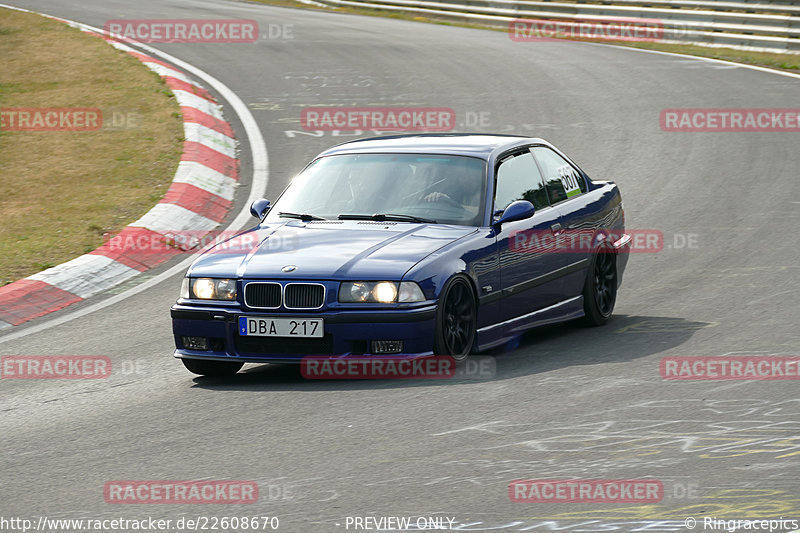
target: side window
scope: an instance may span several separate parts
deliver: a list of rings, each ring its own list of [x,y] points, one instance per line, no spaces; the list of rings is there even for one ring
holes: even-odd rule
[[[554,203],[585,193],[587,189],[583,178],[574,167],[559,155],[547,147],[538,146],[531,149],[534,154],[544,176],[550,201]]]
[[[531,153],[527,151],[516,155],[508,157],[501,162],[497,172],[497,179],[494,209],[499,210],[505,209],[512,202],[518,200],[528,200],[538,209],[549,206],[545,185],[538,167]]]

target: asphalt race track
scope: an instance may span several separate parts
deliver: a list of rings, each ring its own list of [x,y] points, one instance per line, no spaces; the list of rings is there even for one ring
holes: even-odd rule
[[[574,42],[514,42],[504,33],[403,21],[280,8],[225,0],[85,0],[80,2],[12,0],[11,4],[101,27],[110,19],[256,19],[264,32],[271,25],[291,25],[291,38],[262,39],[252,44],[152,44],[220,79],[248,105],[264,136],[269,156],[268,198],[275,199],[294,173],[318,152],[349,137],[302,132],[300,110],[315,105],[452,107],[462,131],[508,132],[543,137],[566,151],[595,179],[614,179],[621,186],[628,228],[662,230],[664,251],[631,255],[613,321],[604,328],[550,327],[528,333],[518,347],[496,352],[496,375],[490,379],[446,381],[306,381],[297,368],[249,365],[235,378],[222,381],[196,378],[174,359],[169,308],[178,296],[181,273],[104,309],[9,340],[8,334],[39,326],[109,297],[104,295],[0,334],[0,355],[106,355],[113,361],[114,373],[106,380],[1,380],[0,385],[0,515],[5,518],[148,518],[275,516],[284,532],[355,531],[351,517],[449,517],[457,531],[704,531],[703,518],[800,518],[800,400],[795,381],[665,381],[658,366],[665,356],[800,355],[799,147],[797,133],[698,133],[661,131],[658,117],[664,108],[792,108],[800,101],[800,79],[709,61]],[[247,505],[126,505],[105,503],[102,487],[110,480],[199,480],[253,480],[260,486],[259,502]],[[660,479],[665,495],[659,503],[515,503],[507,492],[512,479]],[[237,116],[225,106],[241,144],[242,186],[229,220],[244,208],[252,172],[246,136]],[[116,294],[169,268],[165,266],[111,292]],[[689,516],[699,521],[693,530],[683,525]]]

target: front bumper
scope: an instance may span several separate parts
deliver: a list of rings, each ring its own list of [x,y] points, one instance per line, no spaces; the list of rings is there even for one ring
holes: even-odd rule
[[[173,331],[176,348],[174,357],[212,360],[254,362],[282,362],[299,363],[304,356],[331,355],[335,356],[372,355],[372,341],[389,340],[403,340],[403,355],[432,355],[435,327],[436,305],[428,302],[421,306],[410,308],[363,310],[326,310],[303,312],[286,312],[252,311],[229,307],[197,306],[178,303],[171,308]],[[238,335],[238,319],[242,316],[265,316],[287,318],[322,318],[324,322],[324,338],[255,337]],[[182,337],[204,337],[208,339],[209,350],[191,350],[184,347]]]

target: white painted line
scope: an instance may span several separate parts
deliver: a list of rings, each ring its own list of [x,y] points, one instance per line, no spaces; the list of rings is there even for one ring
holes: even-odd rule
[[[86,254],[62,264],[26,278],[44,282],[85,299],[115,285],[140,273],[141,272],[103,255]]]
[[[236,158],[236,142],[234,139],[200,124],[192,122],[184,122],[185,140],[199,143],[220,153],[232,158]]]
[[[304,4],[315,6],[316,7],[329,8],[331,7],[327,4],[326,4],[312,0],[297,0],[300,2]]]
[[[173,183],[184,183],[192,185],[228,200],[233,201],[235,190],[238,185],[237,181],[202,164],[194,161],[180,161]]]
[[[183,90],[172,90],[180,106],[185,107],[190,107],[195,108],[217,119],[223,120],[222,107],[202,97]]]
[[[677,53],[660,51],[602,43],[583,42],[582,44],[603,46],[626,50],[643,52],[684,58],[725,65],[731,65],[743,68],[800,79],[800,74],[782,71],[770,68],[724,60],[703,57]]]
[[[178,205],[167,203],[160,203],[138,220],[128,226],[141,227],[163,234],[185,231],[212,230],[220,224],[212,220]]]
[[[0,320],[0,330],[10,327],[13,325],[4,321]]]

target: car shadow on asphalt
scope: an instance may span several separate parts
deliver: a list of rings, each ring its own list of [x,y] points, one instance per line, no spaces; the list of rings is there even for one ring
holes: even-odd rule
[[[577,321],[533,329],[503,346],[479,354],[471,359],[485,362],[484,366],[474,365],[472,371],[467,365],[463,376],[447,379],[342,379],[320,380],[303,378],[299,364],[249,364],[235,375],[223,378],[195,377],[193,387],[214,390],[258,391],[273,390],[341,391],[397,388],[454,386],[467,387],[524,376],[550,372],[561,368],[588,365],[627,362],[670,350],[688,341],[696,331],[716,325],[711,323],[691,321],[675,317],[615,315],[612,321],[601,327],[583,327]],[[658,361],[653,362],[653,376],[658,377]],[[680,355],[698,355],[688,353]]]

